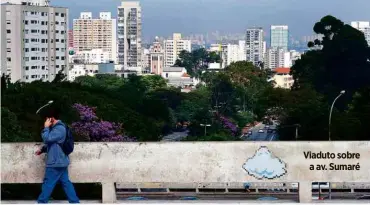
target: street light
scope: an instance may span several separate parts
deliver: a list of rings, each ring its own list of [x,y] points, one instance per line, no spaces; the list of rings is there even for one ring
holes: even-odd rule
[[[328,138],[330,142],[331,140],[331,123],[332,111],[335,103],[344,93],[345,95],[345,90],[342,90],[339,94],[334,100],[331,107],[329,115],[329,134],[328,132],[329,138]],[[331,184],[329,181],[329,200],[331,200]]]
[[[37,114],[41,111],[40,110],[47,106],[51,105],[53,102],[51,99],[48,103],[41,107],[36,111],[36,115]]]
[[[205,131],[204,129],[205,134],[204,134],[206,137],[206,131],[207,127],[210,127],[212,125],[208,124],[200,124],[200,126],[204,127]]]
[[[333,108],[336,101],[344,94],[345,94],[345,90],[342,90],[340,93],[335,99],[332,104],[329,115],[329,141],[331,141],[331,120]]]

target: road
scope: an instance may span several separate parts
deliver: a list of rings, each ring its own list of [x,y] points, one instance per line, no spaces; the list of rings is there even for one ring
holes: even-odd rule
[[[278,140],[278,136],[276,132],[276,124],[272,125],[271,124],[269,129],[273,129],[272,133],[268,133],[265,124],[260,123],[250,129],[251,132],[252,130],[252,134],[244,138],[245,141],[276,141]],[[259,133],[259,130],[263,130],[264,131],[263,133]]]
[[[181,141],[181,140],[186,138],[188,135],[189,131],[185,131],[183,132],[174,132],[171,134],[167,135],[163,137],[162,141]]]
[[[281,193],[277,192],[271,193],[188,193],[152,193],[123,193],[117,192],[117,197],[119,200],[123,200],[127,199],[131,197],[142,197],[148,200],[180,200],[184,197],[194,197],[199,200],[256,200],[262,198],[268,197],[269,198],[274,197],[269,200],[277,200],[285,200],[298,201],[298,193]],[[361,196],[368,195],[368,193],[332,193],[332,200],[336,201],[341,200],[345,201],[352,200],[358,202],[370,202],[370,199],[360,200],[355,199]],[[327,202],[331,201],[328,198],[327,194],[323,194],[320,196],[324,197],[324,200],[315,200],[319,194],[315,193],[313,198],[313,202],[323,201]]]

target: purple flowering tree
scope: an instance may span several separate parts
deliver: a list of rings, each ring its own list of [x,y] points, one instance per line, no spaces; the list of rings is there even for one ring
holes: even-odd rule
[[[231,132],[233,136],[236,136],[238,132],[238,127],[229,119],[225,117],[220,115],[219,117],[222,124],[223,124],[224,128],[228,129]]]
[[[72,123],[72,128],[77,135],[81,136],[90,141],[96,142],[100,141],[107,142],[132,142],[137,140],[134,138],[125,136],[123,130],[123,125],[120,123],[116,123],[112,122],[104,121],[98,118],[95,112],[97,108],[75,103],[72,107],[77,110],[80,117],[80,121]]]

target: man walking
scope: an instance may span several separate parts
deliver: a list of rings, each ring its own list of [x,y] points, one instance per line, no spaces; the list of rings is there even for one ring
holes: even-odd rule
[[[45,175],[42,186],[42,191],[38,198],[38,203],[48,203],[50,197],[56,184],[59,183],[61,184],[65,192],[68,199],[69,203],[79,203],[79,199],[76,194],[74,187],[69,178],[68,172],[69,158],[63,151],[62,146],[67,137],[67,131],[66,126],[59,118],[59,111],[55,108],[49,108],[44,112],[43,116],[46,120],[44,124],[44,128],[41,134],[43,141],[45,145],[41,149],[36,152],[37,156],[45,152],[47,153]]]

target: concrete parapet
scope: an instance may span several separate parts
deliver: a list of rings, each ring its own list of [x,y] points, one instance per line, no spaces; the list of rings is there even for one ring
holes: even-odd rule
[[[71,181],[81,183],[103,183],[103,202],[113,203],[116,199],[114,183],[146,184],[155,188],[162,183],[182,183],[195,188],[213,188],[222,187],[231,188],[235,185],[239,186],[246,182],[252,183],[260,183],[269,182],[290,184],[288,183],[299,182],[299,195],[302,202],[309,202],[311,195],[311,182],[370,182],[370,164],[368,160],[370,156],[370,142],[363,142],[181,142],[177,143],[169,142],[147,143],[76,143],[74,153],[70,156],[71,162],[69,169]],[[44,171],[44,158],[33,154],[40,144],[31,143],[2,143],[1,154],[1,177],[2,183],[42,183]],[[312,153],[316,155],[328,153],[336,157],[320,159],[308,158]],[[351,156],[351,159],[337,158],[342,152],[344,156]],[[338,165],[339,169],[330,170],[333,165]],[[344,170],[349,167],[356,170]]]

